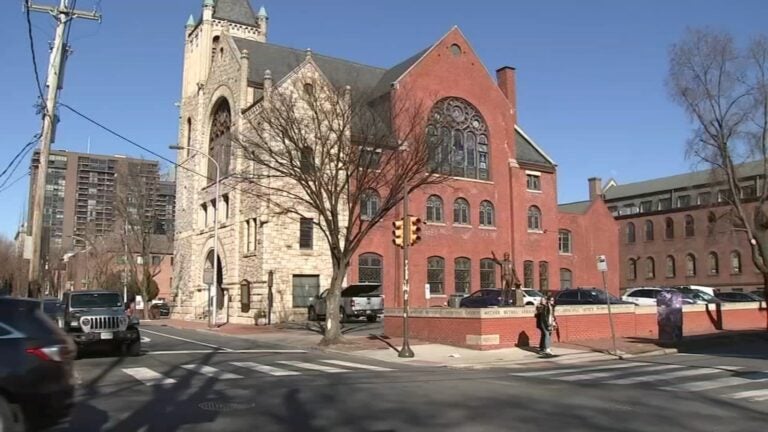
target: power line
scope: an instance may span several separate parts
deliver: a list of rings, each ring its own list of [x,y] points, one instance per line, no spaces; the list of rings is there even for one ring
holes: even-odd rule
[[[15,162],[19,159],[19,160],[23,159],[22,155],[32,146],[37,143],[40,135],[36,134],[31,140],[22,147],[17,154],[13,157],[9,163],[3,170],[0,174],[0,178],[2,178]]]
[[[0,185],[0,187],[4,187],[8,182],[10,178],[16,171],[29,152],[33,150],[34,147],[29,146],[21,155],[21,156],[13,167],[8,176]]]
[[[0,189],[0,193],[1,193],[9,189],[16,183],[27,176],[31,174],[31,171],[27,171],[27,172],[20,176],[16,178],[7,185],[1,188]]]
[[[29,42],[34,73],[35,78],[40,99],[40,105],[44,114],[47,114],[45,105],[44,103],[45,99],[43,95],[42,87],[39,75],[33,36],[32,31],[31,15],[28,1],[25,8],[27,26],[27,30]]]

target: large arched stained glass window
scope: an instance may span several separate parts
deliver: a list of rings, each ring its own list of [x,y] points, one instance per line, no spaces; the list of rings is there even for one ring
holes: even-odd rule
[[[439,101],[433,106],[427,127],[427,132],[430,148],[430,168],[434,171],[453,176],[485,180],[489,180],[488,133],[488,128],[482,116],[474,106],[465,100],[453,97],[449,97]]]
[[[231,151],[231,129],[232,123],[230,106],[227,100],[223,98],[218,101],[212,114],[211,123],[209,145],[209,155],[218,163],[221,177],[225,177],[229,174]],[[214,162],[209,159],[208,170],[208,177],[211,182],[216,179],[216,168]]]

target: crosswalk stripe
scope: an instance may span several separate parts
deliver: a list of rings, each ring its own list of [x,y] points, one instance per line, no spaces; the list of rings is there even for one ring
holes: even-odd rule
[[[343,361],[335,360],[321,360],[322,362],[329,363],[341,366],[370,370],[377,371],[392,371],[393,369],[375,366]]]
[[[233,365],[254,370],[260,372],[275,376],[283,376],[300,375],[300,372],[292,371],[288,370],[251,362],[231,362]]]
[[[655,366],[639,368],[628,371],[624,370],[605,372],[598,372],[580,375],[576,375],[561,377],[554,377],[554,379],[565,381],[580,381],[598,378],[603,378],[628,373],[636,373],[670,369],[685,367],[678,365],[659,365]]]
[[[755,383],[768,381],[768,372],[759,372],[761,373],[747,374],[741,377],[726,377],[708,381],[700,381],[665,387],[662,389],[677,391],[696,391],[707,390],[738,385]],[[767,378],[758,378],[762,376]]]
[[[138,367],[136,368],[128,368],[122,369],[124,372],[134,377],[146,385],[163,385],[176,383],[175,379],[165,377],[165,376],[151,369],[144,367]]]
[[[654,375],[649,375],[645,376],[619,379],[610,381],[606,381],[606,383],[613,384],[630,384],[646,382],[658,381],[673,378],[685,377],[718,373],[724,372],[722,368],[694,368],[696,369],[691,369]]]
[[[759,390],[755,390],[747,391],[726,395],[726,397],[738,399],[749,398],[752,400],[757,401],[768,400],[768,389],[761,389]]]
[[[186,365],[181,365],[181,367],[204,375],[220,379],[234,379],[243,378],[243,376],[223,371],[206,365],[192,364],[188,364]]]
[[[509,375],[520,376],[540,376],[574,372],[578,372],[595,370],[616,369],[648,364],[646,363],[629,362],[620,364],[597,366],[585,368],[577,368],[561,369],[542,371],[530,372],[516,373],[512,373]]]
[[[320,371],[330,373],[334,373],[349,372],[348,370],[342,369],[321,365],[315,364],[296,361],[278,361],[278,363],[284,364],[296,367],[307,369]]]

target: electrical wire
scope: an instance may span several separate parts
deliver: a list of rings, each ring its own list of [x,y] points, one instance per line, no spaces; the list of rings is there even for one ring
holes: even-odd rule
[[[6,185],[11,177],[16,171],[22,162],[26,157],[34,148],[35,147],[29,146],[31,147],[27,147],[25,151],[21,154],[21,156],[17,161],[9,173],[6,179],[1,183],[0,184],[0,188],[6,186]]]
[[[20,176],[16,178],[8,184],[0,189],[0,193],[2,193],[7,190],[11,188],[11,187],[22,179],[26,177],[31,174],[31,171],[27,171],[27,172]]]
[[[31,55],[35,78],[40,99],[40,105],[42,108],[42,112],[47,115],[47,108],[45,105],[45,99],[43,95],[42,86],[39,74],[33,37],[32,30],[31,15],[29,7],[29,2],[27,0],[25,10],[26,14],[27,30]]]
[[[1,179],[11,167],[18,159],[19,161],[23,159],[22,155],[28,152],[29,148],[38,142],[40,135],[36,134],[32,139],[21,148],[17,154],[13,157],[9,163],[3,170],[0,174]]]

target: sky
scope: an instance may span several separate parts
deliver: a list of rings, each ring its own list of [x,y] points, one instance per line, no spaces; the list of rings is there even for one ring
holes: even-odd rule
[[[765,29],[768,1],[657,0],[629,1],[599,0],[509,0],[505,1],[403,0],[371,1],[347,0],[252,0],[254,11],[264,5],[269,15],[268,42],[388,68],[435,42],[457,24],[491,73],[501,66],[517,67],[518,124],[558,165],[558,201],[562,203],[587,199],[587,177],[614,178],[620,184],[681,173],[694,169],[694,162],[684,158],[684,147],[693,127],[679,106],[673,103],[665,89],[669,46],[682,37],[686,28],[707,26],[732,33],[740,44]],[[79,19],[72,26],[69,42],[74,52],[69,58],[60,99],[124,136],[173,160],[175,153],[167,148],[177,140],[178,116],[185,23],[189,15],[199,16],[203,0],[77,0],[77,9],[90,10],[97,6],[103,16],[101,23]],[[23,0],[0,0],[0,172],[41,127],[40,116],[35,113],[37,94]],[[87,151],[105,154],[118,154],[157,159],[61,108],[54,150]],[[29,184],[24,175],[30,164],[27,156],[7,183],[19,179],[13,186],[0,186],[0,235],[13,236],[25,211]],[[45,14],[32,13],[32,31],[40,77],[45,82],[49,41],[53,40],[54,20]],[[35,4],[55,4],[58,0],[35,0]]]

